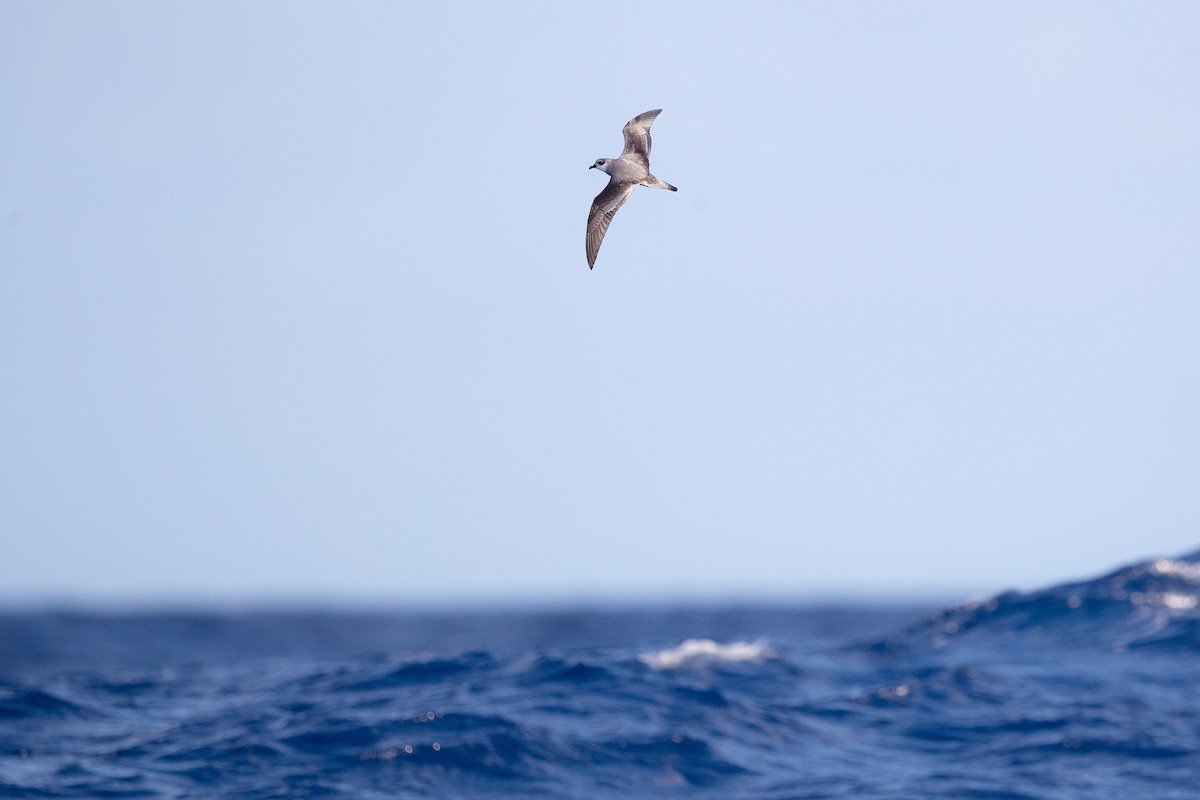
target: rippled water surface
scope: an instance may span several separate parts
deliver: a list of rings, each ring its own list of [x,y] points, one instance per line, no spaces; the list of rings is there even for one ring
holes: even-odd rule
[[[896,608],[761,608],[402,615],[297,613],[108,615],[29,613],[0,614],[0,797],[348,797],[359,798],[538,797],[551,798],[1200,798],[1200,558],[1199,554],[1128,567],[1101,578],[939,611]]]

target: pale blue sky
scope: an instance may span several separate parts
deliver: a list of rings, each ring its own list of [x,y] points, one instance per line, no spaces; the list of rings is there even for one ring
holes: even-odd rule
[[[2,3],[0,20],[0,600],[419,600],[784,597],[982,593],[1082,576],[1140,557],[1180,553],[1200,543],[1200,11],[1196,3],[809,3],[749,4],[55,3]],[[680,192],[638,191],[614,220],[594,272],[584,260],[585,213],[604,178],[587,165],[620,152],[622,123],[657,106],[652,169]]]

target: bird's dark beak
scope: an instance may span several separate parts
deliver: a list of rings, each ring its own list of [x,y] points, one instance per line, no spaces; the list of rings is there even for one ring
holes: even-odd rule
[[[596,168],[596,166],[597,165],[593,164],[588,167],[589,169]]]

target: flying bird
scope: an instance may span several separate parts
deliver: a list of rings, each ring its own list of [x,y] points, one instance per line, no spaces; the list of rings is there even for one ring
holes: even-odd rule
[[[599,158],[589,168],[599,169],[610,176],[608,184],[594,199],[588,217],[586,236],[586,252],[589,269],[593,268],[603,238],[616,212],[626,201],[638,185],[677,191],[676,187],[659,179],[649,172],[649,156],[651,148],[650,128],[662,109],[655,109],[640,114],[625,124],[623,129],[624,149],[617,159]]]

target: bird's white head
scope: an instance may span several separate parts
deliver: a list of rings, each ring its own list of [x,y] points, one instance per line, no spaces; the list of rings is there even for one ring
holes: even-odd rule
[[[596,160],[594,164],[589,167],[589,169],[598,169],[608,174],[611,174],[610,169],[610,165],[611,159],[601,158]]]

